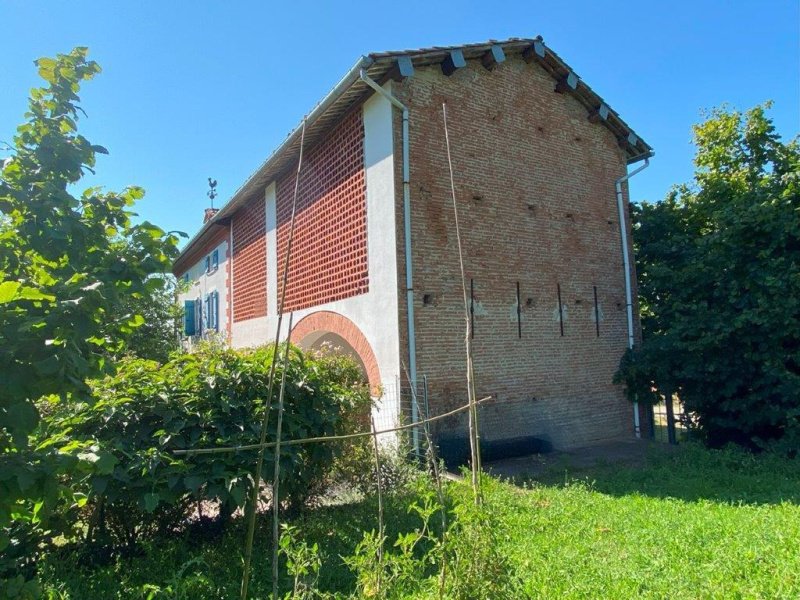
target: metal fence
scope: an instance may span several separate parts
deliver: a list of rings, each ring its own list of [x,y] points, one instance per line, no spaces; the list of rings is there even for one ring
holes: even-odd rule
[[[427,376],[422,375],[414,388],[408,381],[397,378],[383,384],[382,395],[377,402],[377,409],[375,413],[375,422],[377,430],[386,430],[402,425],[411,425],[437,415],[431,413],[428,401],[428,395]],[[410,454],[421,460],[425,459],[427,451],[427,446],[423,429],[421,425],[404,431],[397,440]]]
[[[663,397],[661,402],[652,407],[651,429],[650,433],[653,440],[664,443],[677,444],[690,438],[692,429],[691,415],[687,413],[683,404],[676,394],[668,394]]]

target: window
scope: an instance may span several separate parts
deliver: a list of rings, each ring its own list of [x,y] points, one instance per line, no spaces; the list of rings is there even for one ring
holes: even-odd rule
[[[210,327],[214,329],[215,331],[219,331],[219,293],[215,290],[211,295],[211,312],[212,318]]]
[[[219,323],[218,319],[219,311],[219,295],[217,290],[206,295],[203,304],[204,329],[209,330],[219,331]]]
[[[217,270],[219,263],[219,250],[214,250],[213,252],[205,257],[205,273],[210,273]]]

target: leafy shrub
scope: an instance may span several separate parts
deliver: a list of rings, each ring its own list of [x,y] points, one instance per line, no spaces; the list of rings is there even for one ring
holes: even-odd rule
[[[333,477],[336,483],[343,484],[366,496],[377,493],[377,483],[375,473],[375,452],[372,438],[359,438],[346,446],[334,462]],[[409,459],[409,452],[401,442],[399,445],[385,444],[379,446],[381,483],[383,494],[405,493],[411,485],[419,476],[418,466]]]
[[[409,499],[407,511],[419,517],[420,525],[415,530],[399,534],[391,546],[387,545],[387,539],[374,530],[364,532],[361,540],[356,546],[352,554],[343,558],[344,562],[356,577],[356,597],[367,597],[389,599],[422,595],[423,588],[431,586],[425,575],[441,561],[443,545],[431,529],[431,519],[441,508],[427,482],[420,479],[415,485],[419,498]]]
[[[755,449],[776,444],[789,453],[797,453],[800,427],[800,145],[797,140],[782,143],[766,113],[767,104],[744,113],[716,109],[707,121],[693,128],[697,148],[694,183],[674,188],[663,202],[632,205],[644,339],[641,349],[623,359],[618,379],[627,383],[630,392],[642,400],[653,399],[652,391],[677,393],[698,424],[708,444],[717,447],[732,442]]]
[[[79,448],[81,457],[95,466],[81,484],[89,500],[87,539],[100,541],[109,539],[119,546],[131,548],[139,537],[172,530],[185,518],[190,503],[214,502],[223,516],[243,507],[252,490],[251,474],[257,450],[175,456],[175,450],[239,446],[258,443],[273,353],[268,347],[240,352],[207,344],[194,353],[177,355],[163,365],[142,359],[123,359],[116,374],[94,384],[94,399],[72,406],[69,411],[57,411],[47,422],[48,434],[63,454]],[[292,347],[289,355],[282,436],[284,440],[340,434],[349,419],[369,402],[369,391],[359,380],[356,367],[343,361],[309,356]],[[298,507],[322,489],[334,457],[334,448],[327,444],[283,446],[281,454],[281,502]],[[268,440],[274,440],[277,420],[277,400],[271,410]],[[265,479],[271,478],[274,453],[270,447],[265,452]],[[276,367],[276,381],[280,381],[282,366]]]
[[[280,541],[280,551],[286,560],[286,570],[292,581],[292,590],[285,595],[286,600],[303,600],[324,597],[317,588],[317,584],[322,563],[322,557],[317,543],[309,544],[299,538],[296,527],[283,524]]]
[[[463,493],[454,499],[451,520],[443,546],[443,555],[449,570],[445,583],[445,597],[457,600],[516,600],[525,597],[522,588],[522,582],[516,574],[508,558],[501,550],[501,531],[505,530],[498,516],[503,512],[486,503],[478,505]],[[497,485],[492,481],[486,481],[490,485]]]
[[[431,481],[420,477],[411,487],[415,488],[414,499],[409,501],[407,510],[419,518],[420,526],[412,531],[400,533],[392,544],[388,545],[374,530],[366,532],[352,554],[344,558],[345,563],[355,575],[357,597],[394,598],[421,597],[442,597],[457,600],[516,600],[525,597],[521,579],[516,575],[509,559],[502,551],[502,533],[508,529],[498,515],[503,513],[488,504],[475,505],[471,487],[448,485],[446,499],[449,524],[446,531],[436,530],[437,515],[442,508]]]

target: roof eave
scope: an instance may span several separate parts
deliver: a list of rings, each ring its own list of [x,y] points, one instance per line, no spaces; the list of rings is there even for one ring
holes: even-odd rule
[[[400,56],[411,56],[415,63],[433,64],[452,50],[462,50],[466,58],[475,58],[496,44],[513,53],[522,53],[535,43],[547,49],[544,55],[533,57],[555,78],[565,77],[570,73],[577,76],[565,62],[543,42],[542,37],[532,38],[513,38],[503,41],[490,41],[485,43],[431,48],[422,50],[374,53],[360,57],[353,66],[287,137],[285,141],[255,170],[216,215],[203,225],[199,231],[191,238],[176,260],[173,269],[177,268],[215,225],[228,224],[235,211],[264,185],[269,174],[280,171],[281,163],[293,150],[298,148],[304,124],[307,133],[337,102],[359,83],[361,69],[376,70],[380,67],[393,66]],[[607,109],[603,124],[615,134],[627,157],[627,165],[654,156],[653,148],[642,140],[603,99],[578,77],[576,87],[568,91],[590,111],[597,111],[601,106]],[[381,79],[386,74],[381,72]]]
[[[176,261],[176,265],[184,255],[189,254],[194,247],[214,225],[227,222],[240,205],[256,191],[262,179],[260,175],[269,169],[267,168],[294,145],[299,145],[300,139],[304,125],[308,127],[312,126],[339,97],[352,86],[359,77],[361,69],[367,68],[374,63],[373,59],[368,56],[361,56],[353,66],[325,97],[321,100],[289,135],[283,143],[271,153],[269,157],[260,165],[236,191],[225,205],[208,221],[201,228],[188,242]]]

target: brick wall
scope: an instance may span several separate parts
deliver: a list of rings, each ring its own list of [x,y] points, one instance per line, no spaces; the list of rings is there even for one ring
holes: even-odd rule
[[[554,93],[554,79],[538,66],[512,57],[489,73],[475,60],[448,78],[437,67],[421,68],[394,90],[410,107],[413,252],[418,373],[428,375],[432,406],[438,412],[465,402],[463,303],[445,149],[441,104],[446,100],[467,277],[474,280],[476,306],[474,349],[477,395],[493,394],[498,400],[481,411],[481,433],[486,439],[536,435],[549,440],[557,447],[573,447],[632,432],[632,408],[611,380],[626,346],[625,298],[614,181],[625,172],[625,158],[614,137],[603,125],[589,123],[586,110],[572,96]],[[402,233],[398,231],[398,278],[404,277]],[[558,286],[566,314],[563,337],[558,323]],[[601,314],[599,338],[593,318],[595,286]],[[522,335],[517,331],[516,284],[520,286]],[[406,335],[402,327],[403,356],[407,356]],[[400,140],[399,121],[395,120],[395,140]],[[447,429],[464,425],[449,423]],[[399,317],[405,322],[405,307]]]
[[[295,231],[289,269],[289,280],[286,296],[286,310],[296,310],[365,293],[368,287],[365,176],[364,169],[364,129],[360,107],[348,115],[331,132],[323,142],[307,153],[304,159],[300,180]],[[290,225],[291,207],[296,179],[293,173],[279,180],[276,189],[277,231],[279,298],[281,291],[280,274],[283,268]],[[234,276],[234,288],[238,293],[240,279]]]
[[[231,224],[233,237],[233,321],[236,322],[267,315],[266,276],[266,214],[263,196],[251,199],[233,215]]]

